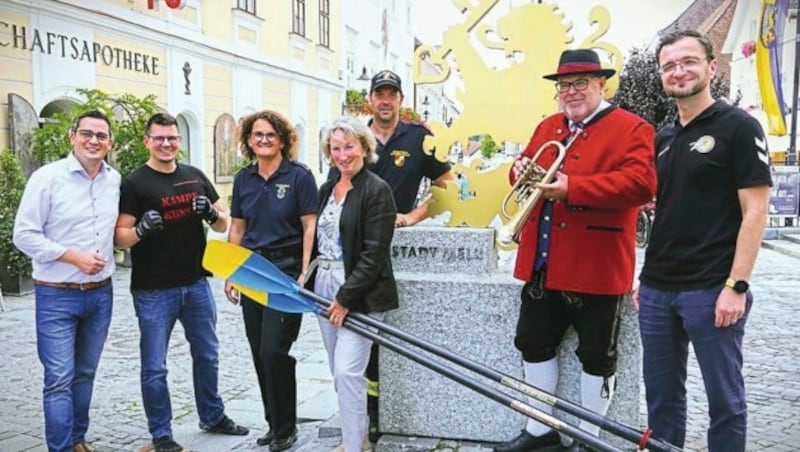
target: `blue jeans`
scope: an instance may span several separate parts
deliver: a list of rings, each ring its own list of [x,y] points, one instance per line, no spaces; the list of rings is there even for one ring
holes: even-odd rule
[[[141,378],[142,397],[150,433],[154,439],[172,436],[171,426],[172,414],[167,378],[166,358],[170,336],[177,319],[181,322],[189,345],[193,364],[193,381],[195,401],[201,423],[212,427],[224,418],[224,405],[218,393],[218,359],[219,347],[216,332],[216,306],[208,281],[204,278],[190,285],[158,290],[133,290],[132,293],[140,330]]]
[[[37,286],[35,287],[37,344],[38,356],[44,368],[44,380],[43,399],[46,439],[49,451],[72,451],[73,445],[83,441],[89,424],[89,412],[95,374],[107,334],[112,314],[113,292],[111,285],[87,291],[72,289]]]
[[[643,284],[639,289],[639,319],[643,350],[643,369],[648,409],[648,423],[654,434],[679,447],[684,446],[686,426],[686,388],[688,344],[691,340],[702,374],[709,405],[710,424],[708,432],[709,452],[721,451],[730,452],[744,451],[746,444],[747,410],[743,374],[742,342],[746,323],[753,299],[748,291],[744,316],[732,326],[720,328],[714,326],[716,300],[723,286],[699,290],[676,292],[658,290]]]

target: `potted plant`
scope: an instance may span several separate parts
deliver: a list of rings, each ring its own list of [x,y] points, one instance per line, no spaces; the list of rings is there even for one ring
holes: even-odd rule
[[[364,92],[353,89],[348,89],[345,93],[345,98],[344,111],[350,115],[356,116],[363,113],[367,103],[366,101],[365,90]]]
[[[25,180],[19,159],[11,150],[0,150],[0,201],[0,284],[4,293],[10,294],[21,295],[32,292],[33,286],[31,260],[13,245],[13,231],[16,214],[25,186]]]

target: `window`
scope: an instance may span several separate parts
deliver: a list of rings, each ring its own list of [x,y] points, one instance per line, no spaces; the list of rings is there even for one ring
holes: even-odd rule
[[[256,15],[256,0],[236,0],[237,9],[245,11],[251,14]]]
[[[292,5],[292,13],[293,17],[292,24],[292,31],[298,35],[305,36],[305,0],[293,0]]]
[[[319,0],[319,39],[319,44],[325,47],[330,47],[330,17],[329,19],[330,11],[330,0]]]

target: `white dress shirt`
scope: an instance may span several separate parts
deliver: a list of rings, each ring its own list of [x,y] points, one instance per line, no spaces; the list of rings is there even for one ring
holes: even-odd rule
[[[121,175],[104,162],[93,180],[71,152],[66,158],[48,164],[36,170],[28,181],[16,216],[13,241],[20,250],[32,258],[33,278],[41,281],[83,283],[102,281],[112,275],[115,269],[113,242],[114,230],[118,215]],[[106,265],[100,273],[92,276],[82,272],[75,266],[57,260],[69,249],[86,253],[100,253],[106,260]]]

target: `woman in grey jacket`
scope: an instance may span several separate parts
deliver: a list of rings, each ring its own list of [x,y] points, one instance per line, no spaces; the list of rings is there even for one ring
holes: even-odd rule
[[[368,127],[355,118],[343,117],[334,122],[323,138],[322,152],[340,172],[339,177],[326,182],[320,189],[317,231],[315,244],[318,266],[313,283],[315,292],[333,300],[328,310],[329,319],[320,318],[319,323],[337,393],[342,430],[343,443],[338,450],[357,452],[370,447],[367,441],[366,382],[364,374],[368,361],[371,341],[341,327],[345,318],[350,311],[368,314],[380,319],[384,312],[398,307],[398,296],[390,259],[390,247],[393,235],[396,211],[392,190],[388,184],[366,169],[366,164],[375,160],[376,141]]]

